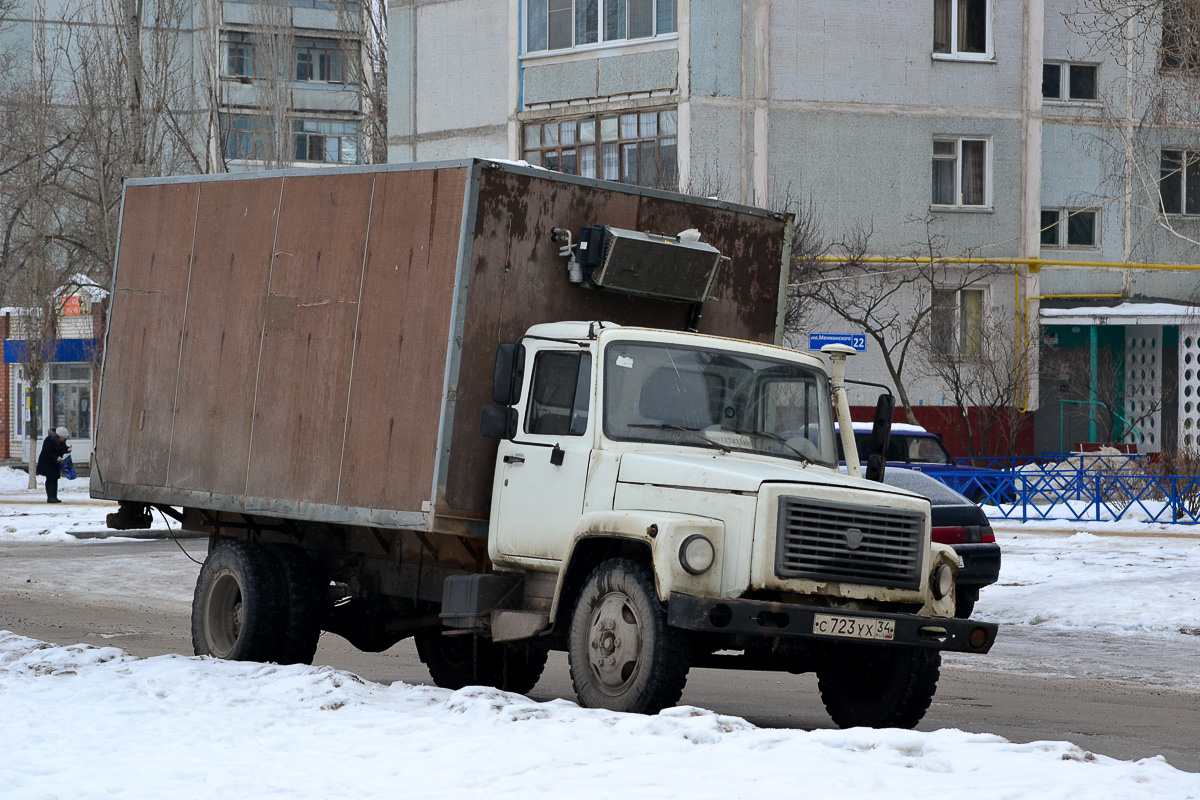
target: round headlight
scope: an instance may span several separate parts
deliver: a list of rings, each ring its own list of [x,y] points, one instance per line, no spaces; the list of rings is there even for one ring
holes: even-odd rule
[[[681,566],[689,573],[695,575],[702,574],[712,567],[715,559],[715,549],[712,543],[704,536],[700,534],[692,534],[685,539],[681,545],[679,555]]]
[[[953,588],[954,580],[953,570],[948,565],[943,563],[938,565],[934,570],[931,581],[931,587],[935,598],[940,599],[947,597]]]

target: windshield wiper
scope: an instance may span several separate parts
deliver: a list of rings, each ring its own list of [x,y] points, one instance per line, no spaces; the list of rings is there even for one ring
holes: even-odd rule
[[[798,456],[805,462],[809,464],[816,464],[814,460],[796,448],[790,445],[786,439],[772,432],[757,430],[735,430],[734,432],[741,435],[756,436],[762,436],[768,438],[777,442],[790,450]]]
[[[634,428],[667,429],[682,431],[694,437],[703,441],[727,454],[731,452],[729,448],[701,434],[697,431],[683,426],[666,423],[634,423],[627,427]]]

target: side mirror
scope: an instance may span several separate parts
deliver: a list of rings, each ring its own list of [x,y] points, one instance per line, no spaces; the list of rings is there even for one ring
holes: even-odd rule
[[[879,395],[874,416],[873,425],[867,459],[867,465],[864,477],[869,480],[883,483],[886,465],[886,455],[889,443],[891,426],[894,415],[895,403],[895,397],[889,393]]]
[[[519,400],[521,393],[525,360],[525,346],[519,343],[506,342],[498,344],[493,377],[492,399],[497,405],[511,406]]]
[[[510,406],[489,405],[482,408],[480,427],[480,432],[484,437],[501,440],[515,438],[518,428],[518,415],[516,409]]]

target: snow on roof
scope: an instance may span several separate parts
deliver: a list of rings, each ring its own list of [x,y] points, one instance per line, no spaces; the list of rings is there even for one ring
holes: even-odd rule
[[[919,425],[915,425],[907,423],[892,423],[891,430],[892,433],[918,433],[925,434],[929,433],[926,429]],[[867,434],[873,430],[873,422],[853,422],[853,431]],[[839,426],[835,422],[835,428],[840,430]]]
[[[1112,306],[1086,306],[1070,308],[1041,308],[1039,314],[1041,319],[1056,324],[1160,324],[1200,323],[1200,307],[1182,304],[1155,302],[1127,302]]]

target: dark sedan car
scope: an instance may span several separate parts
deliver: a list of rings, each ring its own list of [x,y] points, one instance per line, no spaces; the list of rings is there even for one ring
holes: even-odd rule
[[[964,496],[934,478],[911,469],[885,469],[884,483],[927,497],[931,502],[931,541],[951,546],[962,560],[963,566],[959,569],[956,582],[956,617],[969,618],[978,599],[980,589],[998,580],[1001,563],[1001,553],[989,521],[981,508]]]
[[[917,471],[899,469],[886,469],[884,483],[928,497],[931,502],[931,541],[951,546],[963,561],[963,566],[959,569],[956,584],[956,617],[969,618],[982,588],[998,581],[1001,563],[1001,553],[989,521],[981,508],[963,495],[951,489],[936,479]]]

